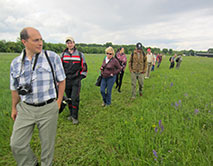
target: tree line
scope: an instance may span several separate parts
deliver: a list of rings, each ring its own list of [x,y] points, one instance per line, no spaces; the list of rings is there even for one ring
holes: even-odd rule
[[[121,47],[124,47],[126,55],[127,54],[131,54],[131,53],[135,48],[135,44],[127,45],[114,45],[110,42],[108,42],[104,44],[90,44],[80,43],[76,43],[76,46],[78,49],[80,51],[87,54],[103,54],[106,48],[110,46],[111,46],[116,50]],[[15,53],[20,53],[23,49],[24,47],[20,40],[18,40],[15,42],[10,41],[0,40],[0,52]],[[187,56],[194,56],[194,50],[186,50],[176,51],[172,49],[163,48],[163,49],[152,47],[153,48],[149,47],[150,48],[151,48],[152,52],[156,54],[170,55],[177,54],[184,54]],[[47,50],[51,50],[55,52],[60,53],[66,48],[66,44],[58,43],[57,44],[53,43],[48,43],[44,41],[43,46],[44,49]],[[145,47],[143,46],[144,51],[146,52],[146,50],[148,47]]]

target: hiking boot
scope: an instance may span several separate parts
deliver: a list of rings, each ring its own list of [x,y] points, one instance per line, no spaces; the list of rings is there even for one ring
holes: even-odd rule
[[[142,96],[143,95],[142,92],[139,92],[139,95]]]
[[[79,121],[71,116],[70,116],[66,119],[73,122],[71,123],[75,124],[74,125],[79,123]]]
[[[132,102],[134,99],[135,101],[135,97],[131,97]]]
[[[74,125],[77,125],[79,123],[78,119],[76,119],[72,117],[72,121]]]
[[[106,103],[102,103],[102,107],[105,107],[106,105]]]

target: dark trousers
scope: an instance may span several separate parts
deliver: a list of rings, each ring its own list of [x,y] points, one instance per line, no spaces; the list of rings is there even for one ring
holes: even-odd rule
[[[76,78],[71,80],[66,80],[66,87],[65,92],[67,97],[72,99],[72,100],[71,104],[67,105],[69,106],[70,114],[73,118],[78,119],[78,114],[80,98],[81,81],[81,79],[80,78]]]
[[[175,63],[173,62],[171,62],[170,67],[169,69],[174,68]]]
[[[118,73],[116,77],[116,89],[118,86],[118,90],[120,90],[122,84],[123,74],[124,76],[124,72],[122,69],[121,73]]]

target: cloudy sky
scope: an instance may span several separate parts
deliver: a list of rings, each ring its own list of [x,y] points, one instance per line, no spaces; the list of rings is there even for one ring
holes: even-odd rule
[[[191,49],[204,51],[213,46],[213,0],[50,0],[0,0],[0,40],[12,41],[16,41],[22,28],[30,26],[38,29],[42,35],[43,39],[47,42],[58,43],[64,43],[65,36],[72,36],[77,43],[93,43],[102,44],[108,42],[115,44],[134,44],[139,41],[146,47],[171,48],[175,50]]]

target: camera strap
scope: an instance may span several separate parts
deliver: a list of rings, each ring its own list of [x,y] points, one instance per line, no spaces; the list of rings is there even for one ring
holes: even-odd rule
[[[58,88],[56,82],[56,80],[54,72],[53,67],[49,58],[46,50],[45,51],[45,55],[47,59],[51,69],[52,74],[55,87],[56,91],[56,95],[58,98]]]

